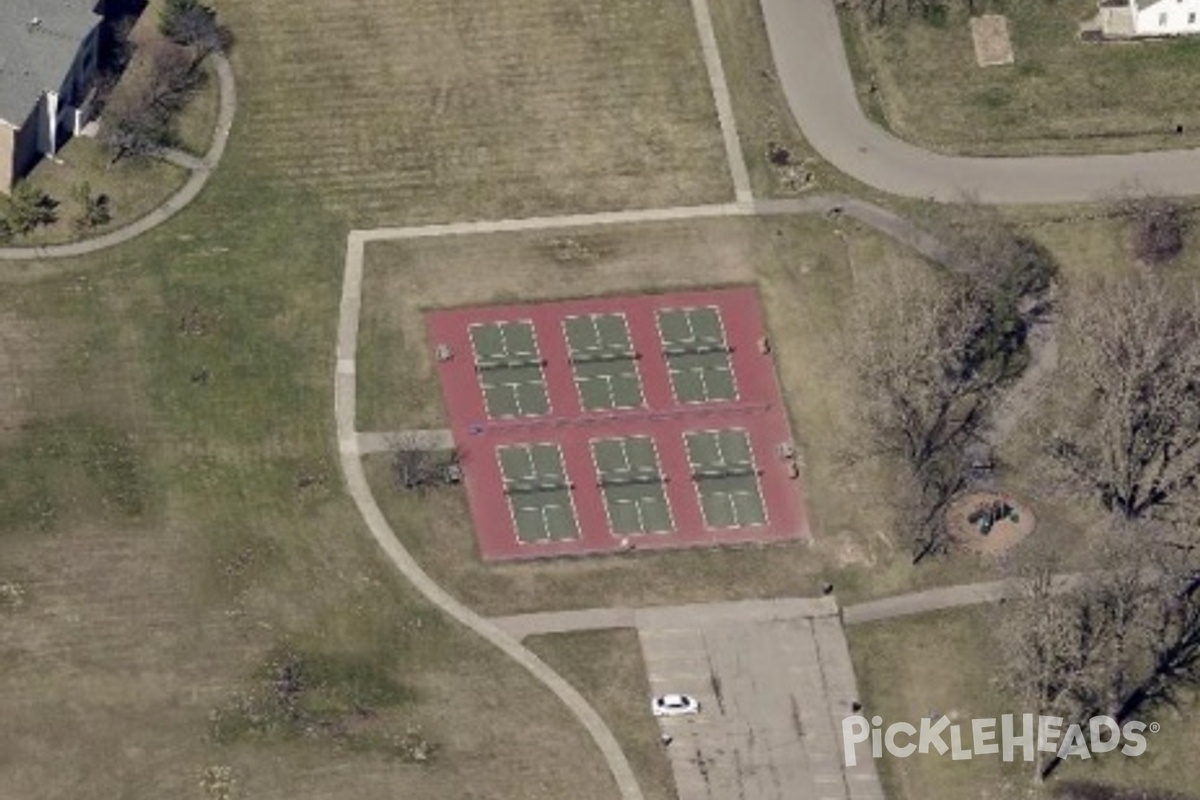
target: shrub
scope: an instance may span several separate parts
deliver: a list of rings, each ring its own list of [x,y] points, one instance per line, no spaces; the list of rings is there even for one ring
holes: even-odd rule
[[[20,182],[14,188],[8,201],[4,216],[10,234],[27,235],[39,227],[51,224],[57,219],[57,203],[47,193],[25,182]]]
[[[1149,197],[1128,202],[1126,209],[1133,221],[1133,250],[1138,259],[1147,265],[1158,265],[1174,260],[1184,249],[1187,221],[1184,210],[1177,202],[1163,198]]]

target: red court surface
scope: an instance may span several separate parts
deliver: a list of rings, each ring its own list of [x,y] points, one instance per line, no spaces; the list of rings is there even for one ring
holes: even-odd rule
[[[482,555],[486,561],[786,540],[810,535],[799,481],[785,454],[792,440],[771,353],[762,353],[764,328],[756,291],[750,287],[730,289],[441,310],[426,315],[429,344],[438,354],[436,362]],[[588,412],[583,408],[563,326],[565,318],[615,313],[624,316],[644,399],[641,407]],[[598,438],[652,436],[671,520],[670,531],[627,534],[613,532],[590,443]],[[726,429],[744,430],[750,445],[765,518],[758,524],[707,527],[684,434]],[[473,325],[517,321],[532,325],[549,407],[540,415],[489,418],[471,333]],[[545,444],[559,446],[576,527],[575,538],[523,541],[519,538],[497,451],[512,444]],[[737,399],[682,403],[676,400],[659,326],[659,310],[715,308],[719,312]]]

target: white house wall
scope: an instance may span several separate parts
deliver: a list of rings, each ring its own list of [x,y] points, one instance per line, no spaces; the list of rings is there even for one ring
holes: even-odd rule
[[[1161,0],[1160,2],[1136,12],[1135,17],[1135,32],[1140,35],[1164,36],[1200,33],[1200,0]]]

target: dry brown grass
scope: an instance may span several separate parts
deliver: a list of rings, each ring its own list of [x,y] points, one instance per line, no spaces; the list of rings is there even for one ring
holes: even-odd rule
[[[522,216],[541,211],[663,206],[725,199],[733,192],[688,1],[518,0],[482,4],[460,0],[311,3],[300,13],[288,0],[236,0],[220,8],[244,44],[233,53],[238,64],[257,78],[244,84],[242,126],[260,138],[259,160],[298,189],[315,192],[360,228],[371,224]]]
[[[678,800],[671,765],[660,739],[660,730],[650,711],[649,702],[652,694],[637,632],[632,629],[606,630],[530,637],[525,644],[576,687],[593,705],[613,730],[627,754],[647,800]]]
[[[1192,100],[1194,83],[1180,77],[1194,74],[1200,61],[1200,43],[1190,36],[1173,40],[1110,45],[1085,44],[1078,39],[1079,23],[1096,15],[1096,0],[1063,0],[1059,2],[1004,2],[993,0],[973,4],[976,13],[993,10],[1006,15],[1017,62],[1009,69],[977,68],[966,3],[947,3],[944,22],[935,25],[915,18],[905,22],[903,9],[895,9],[897,20],[880,28],[853,15],[844,27],[862,101],[904,139],[938,150],[982,155],[1116,152],[1196,146],[1200,139],[1200,111]],[[873,81],[879,91],[867,91]]]

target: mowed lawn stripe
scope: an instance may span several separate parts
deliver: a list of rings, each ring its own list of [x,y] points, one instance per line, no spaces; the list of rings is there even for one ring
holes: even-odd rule
[[[617,208],[684,205],[728,199],[732,195],[717,118],[687,0],[517,0],[479,5],[461,0],[333,2],[313,5],[300,13],[282,0],[264,0],[230,7],[228,15],[248,46],[236,55],[261,80],[245,87],[242,121],[265,142],[255,153],[265,166],[318,195],[356,226]]]

